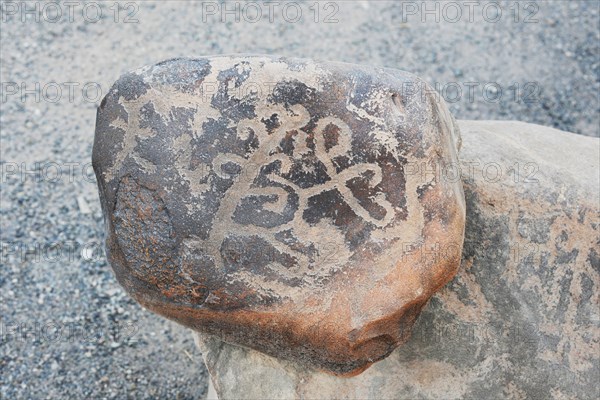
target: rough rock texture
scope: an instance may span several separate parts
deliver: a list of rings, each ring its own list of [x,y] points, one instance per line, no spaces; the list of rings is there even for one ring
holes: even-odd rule
[[[462,265],[456,277],[435,295],[424,309],[414,327],[411,339],[387,358],[355,378],[338,378],[307,369],[204,336],[198,340],[217,393],[221,399],[335,398],[418,399],[426,398],[445,399],[596,399],[600,398],[600,320],[599,175],[600,144],[598,140],[526,123],[493,121],[485,122],[459,121],[463,139],[461,161],[467,206],[467,223]]]
[[[431,295],[453,277],[458,268],[464,234],[465,203],[460,180],[435,180],[435,175],[421,176],[415,170],[439,170],[456,163],[460,136],[446,107],[419,78],[401,71],[344,64],[258,56],[222,56],[210,58],[171,60],[122,76],[99,106],[93,157],[106,224],[108,257],[120,283],[145,307],[192,328],[273,355],[338,374],[357,374],[407,340],[414,320]],[[433,250],[440,246],[449,249],[448,257],[422,258],[415,249]]]

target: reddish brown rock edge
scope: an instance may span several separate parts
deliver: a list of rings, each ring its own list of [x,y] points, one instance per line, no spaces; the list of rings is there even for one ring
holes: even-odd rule
[[[460,139],[456,124],[443,103],[425,83],[413,75],[397,70],[262,56],[223,56],[171,60],[124,75],[111,89],[98,109],[93,158],[105,220],[107,256],[121,285],[144,307],[201,332],[216,335],[224,340],[339,375],[355,375],[386,356],[407,339],[415,319],[431,295],[453,277],[459,265],[465,227],[465,205],[460,176],[454,176]]]

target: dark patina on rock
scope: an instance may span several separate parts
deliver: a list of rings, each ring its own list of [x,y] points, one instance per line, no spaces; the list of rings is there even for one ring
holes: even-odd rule
[[[220,56],[195,59],[173,59],[125,75],[114,84],[98,109],[93,158],[105,218],[107,255],[119,281],[142,306],[201,332],[217,335],[224,340],[341,375],[357,374],[407,340],[416,317],[431,295],[454,276],[460,261],[465,225],[465,202],[459,175],[454,179],[443,172],[456,166],[460,134],[446,106],[423,81],[405,71],[265,56]]]

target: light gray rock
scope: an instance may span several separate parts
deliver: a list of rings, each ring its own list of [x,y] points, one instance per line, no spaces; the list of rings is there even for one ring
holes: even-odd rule
[[[385,359],[354,378],[341,378],[314,371],[206,336],[196,336],[219,399],[390,398],[472,398],[595,399],[600,397],[598,378],[600,374],[600,252],[598,244],[599,202],[599,141],[546,127],[517,122],[485,121],[459,121],[463,139],[460,168],[467,202],[467,222],[462,264],[457,277],[431,299],[416,323],[410,340]],[[436,179],[455,179],[458,168],[436,172]],[[423,257],[445,257],[445,249],[434,252],[423,252]],[[414,173],[433,174],[415,166]]]

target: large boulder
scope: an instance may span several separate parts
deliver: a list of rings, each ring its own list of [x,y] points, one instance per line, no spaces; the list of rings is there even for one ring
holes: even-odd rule
[[[431,295],[450,280],[458,269],[464,235],[465,205],[460,179],[441,179],[417,172],[443,170],[456,165],[460,140],[454,121],[445,105],[423,81],[405,71],[261,56],[221,56],[208,58],[171,60],[125,75],[113,87],[99,106],[93,157],[106,224],[108,257],[120,283],[141,305],[196,330],[282,358],[337,374],[356,374],[389,354],[408,338],[412,324]],[[420,251],[435,251],[439,246],[447,250],[447,257],[422,258]]]
[[[600,278],[599,217],[600,145],[599,140],[526,123],[493,121],[476,122],[459,121],[463,139],[461,166],[467,204],[466,235],[460,270],[456,277],[433,297],[419,317],[410,340],[387,358],[354,378],[339,378],[270,357],[249,349],[224,343],[217,338],[201,335],[197,338],[217,393],[221,399],[387,398],[402,399],[496,399],[500,398],[535,399],[600,399]],[[438,179],[454,179],[456,171],[449,168],[438,175]],[[424,257],[446,257],[442,246],[438,253],[423,253]]]

